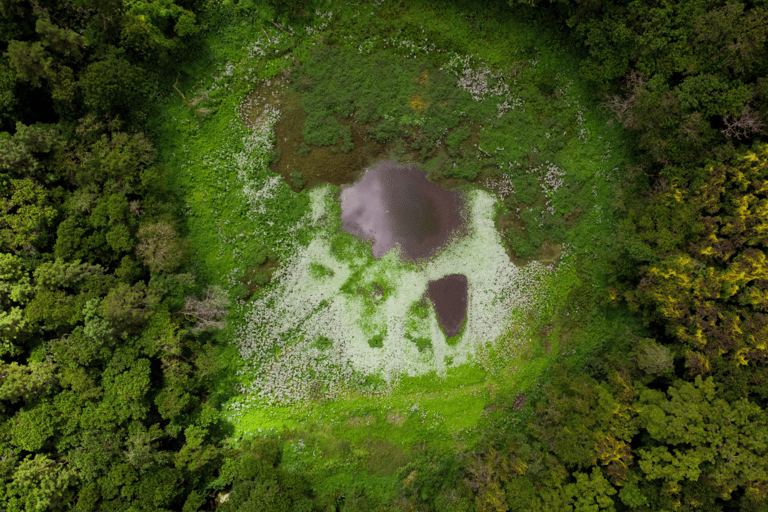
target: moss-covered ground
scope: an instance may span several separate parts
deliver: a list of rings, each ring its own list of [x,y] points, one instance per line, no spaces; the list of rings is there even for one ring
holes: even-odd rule
[[[286,28],[290,35],[226,4],[220,7],[193,59],[178,65],[178,92],[172,87],[176,77],[166,77],[167,94],[153,100],[152,133],[169,172],[169,185],[183,200],[179,214],[193,250],[192,271],[201,282],[226,286],[234,303],[225,330],[215,334],[231,372],[221,387],[232,391],[221,412],[234,424],[235,438],[279,432],[285,442],[284,465],[302,469],[314,478],[316,491],[332,496],[344,489],[359,489],[385,500],[403,486],[404,468],[421,451],[469,452],[488,422],[517,422],[511,411],[515,398],[535,392],[552,361],[592,350],[634,321],[627,313],[608,309],[605,298],[597,294],[605,280],[605,253],[621,208],[621,185],[631,164],[619,131],[608,126],[594,95],[578,77],[578,60],[557,37],[541,27],[516,22],[512,11],[437,9],[426,3],[362,3],[353,7],[334,0],[309,20]],[[250,386],[262,363],[242,360],[242,339],[254,317],[251,306],[280,285],[280,274],[299,248],[309,245],[323,221],[313,218],[311,190],[329,182],[334,193],[368,164],[383,157],[419,163],[434,181],[461,190],[480,189],[496,198],[494,222],[511,263],[552,268],[537,281],[536,304],[510,313],[510,329],[460,366],[448,365],[444,374],[400,375],[378,388],[362,385],[379,377],[352,371],[361,388],[350,385],[333,396],[323,390],[305,400],[272,401],[257,397]],[[349,261],[366,250],[365,243],[337,233],[328,242]],[[309,265],[318,280],[332,271],[315,261]]]

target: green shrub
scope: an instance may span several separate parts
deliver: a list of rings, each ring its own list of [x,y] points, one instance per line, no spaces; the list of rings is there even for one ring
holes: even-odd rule
[[[383,346],[383,341],[384,337],[383,334],[378,334],[369,339],[368,342],[369,346],[373,348],[382,348]]]
[[[326,114],[310,113],[307,118],[303,132],[304,138],[307,143],[318,146],[335,144],[338,140],[340,132],[340,126],[337,119],[332,116]]]
[[[231,296],[234,301],[245,300],[249,298],[251,294],[247,287],[241,284],[234,286],[230,291]]]
[[[539,91],[546,96],[552,96],[554,93],[557,85],[556,74],[553,70],[547,70],[539,73],[535,80],[535,84]]]
[[[535,244],[525,236],[520,235],[515,229],[511,228],[507,230],[507,238],[509,247],[513,250],[516,256],[524,259],[533,257],[540,251],[541,246]]]
[[[300,171],[294,171],[290,173],[291,180],[298,190],[303,189],[307,181],[307,177],[305,173]]]
[[[270,153],[270,163],[274,163],[278,162],[281,158],[281,150],[280,148],[276,146]]]
[[[333,341],[327,337],[321,336],[314,343],[317,348],[321,350],[327,350],[333,347]]]
[[[562,186],[552,195],[552,206],[559,212],[568,212],[577,207],[577,200],[572,187]]]
[[[431,340],[430,338],[426,338],[422,337],[423,338],[417,338],[412,340],[412,341],[416,345],[418,349],[420,353],[421,352],[425,349],[430,348],[432,347]]]
[[[251,277],[251,282],[259,286],[263,286],[269,283],[270,277],[268,273],[260,271],[254,271]]]
[[[317,279],[327,277],[332,277],[334,274],[333,270],[321,264],[314,262],[310,264],[309,272],[311,276]]]
[[[444,175],[446,168],[450,167],[453,163],[449,158],[445,151],[439,150],[435,156],[423,163],[422,168],[427,174],[428,179],[431,181],[435,181],[439,179]]]
[[[469,126],[461,126],[454,129],[446,138],[445,143],[451,156],[457,156],[461,143],[469,137],[471,133],[471,130]]]
[[[354,115],[357,122],[365,124],[378,120],[380,117],[377,112],[377,108],[375,103],[371,102],[364,102],[357,111],[356,111]]]
[[[528,204],[534,203],[538,198],[540,194],[540,186],[537,177],[532,174],[527,174],[520,170],[521,174],[511,177],[517,201]]]
[[[508,244],[519,258],[530,258],[539,253],[545,240],[559,243],[563,241],[566,233],[565,222],[563,215],[559,213],[552,214],[546,211],[541,207],[535,206],[521,210],[520,217],[525,225],[524,233],[520,234],[516,229],[510,228],[507,232]]]
[[[461,178],[471,181],[475,180],[481,169],[481,164],[476,158],[465,158],[457,163],[447,166],[444,171],[444,175],[448,177]]]
[[[257,267],[262,265],[266,263],[269,258],[267,250],[263,248],[255,251],[248,255],[244,263],[246,267]]]
[[[354,149],[354,144],[351,139],[351,128],[348,124],[347,126],[340,126],[340,134],[343,141],[342,150],[344,153],[348,153]]]
[[[399,136],[401,132],[400,128],[394,120],[388,119],[384,119],[379,124],[372,128],[369,132],[374,139],[379,142],[386,142]]]

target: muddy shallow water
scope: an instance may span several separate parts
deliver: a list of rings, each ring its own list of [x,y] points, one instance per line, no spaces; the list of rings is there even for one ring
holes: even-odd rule
[[[428,181],[424,173],[416,166],[399,164],[393,161],[385,161],[367,170],[361,180],[341,192],[341,202],[343,229],[362,238],[373,239],[373,256],[379,258],[396,245],[400,246],[402,259],[415,260],[429,257],[448,242],[452,235],[459,233],[463,227],[462,211],[464,202],[459,192],[448,191],[436,184]]]

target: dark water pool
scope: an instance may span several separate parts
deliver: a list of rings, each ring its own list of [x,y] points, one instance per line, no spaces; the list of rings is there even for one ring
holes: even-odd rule
[[[467,311],[467,302],[468,282],[466,276],[459,274],[452,274],[435,281],[430,281],[428,285],[428,294],[435,307],[439,323],[445,332],[447,337],[452,337],[459,333]]]
[[[392,161],[385,161],[366,171],[361,180],[341,192],[341,202],[343,229],[355,235],[373,240],[373,256],[379,258],[398,243],[403,259],[414,260],[430,257],[449,240],[452,234],[463,228],[462,210],[465,205],[459,192],[448,191],[426,179],[425,173],[415,166],[399,164]]]

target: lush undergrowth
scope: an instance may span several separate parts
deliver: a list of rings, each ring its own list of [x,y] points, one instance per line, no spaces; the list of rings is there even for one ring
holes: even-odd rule
[[[424,4],[351,6],[333,1],[306,26],[286,27],[292,34],[258,22],[245,12],[222,6],[192,59],[179,65],[177,82],[154,104],[150,130],[169,173],[169,185],[182,199],[182,228],[192,244],[192,272],[209,284],[225,286],[235,304],[218,339],[245,358],[230,356],[233,397],[222,413],[235,425],[235,438],[250,438],[280,431],[284,443],[283,466],[311,477],[315,492],[333,501],[340,493],[369,495],[369,503],[393,501],[410,473],[405,468],[430,451],[457,453],[471,451],[488,422],[518,422],[524,416],[499,416],[496,410],[520,409],[537,390],[553,362],[591,352],[635,324],[629,313],[605,312],[601,291],[606,283],[606,243],[614,234],[629,162],[619,131],[608,126],[590,92],[579,79],[576,57],[545,30],[494,17]],[[270,323],[285,322],[286,311],[268,312],[277,300],[293,315],[303,314],[284,287],[292,272],[304,272],[315,287],[343,271],[350,275],[305,307],[322,308],[335,297],[365,289],[358,308],[364,324],[383,314],[372,303],[364,273],[389,273],[382,289],[396,288],[402,273],[424,271],[395,261],[388,268],[368,255],[370,246],[338,232],[337,207],[329,198],[339,187],[317,188],[334,169],[318,168],[315,176],[292,172],[286,162],[303,159],[306,170],[321,153],[329,165],[362,149],[362,139],[378,144],[373,157],[419,163],[436,182],[485,198],[493,205],[483,219],[497,228],[485,242],[512,268],[519,266],[536,277],[515,285],[524,302],[504,302],[503,331],[484,341],[464,333],[462,357],[438,361],[413,347],[413,357],[432,361],[420,370],[390,374],[347,367],[348,361],[324,361],[335,335],[318,327],[301,339],[265,346],[244,344],[247,337],[264,341]],[[298,373],[302,391],[292,394],[264,384],[283,350],[298,348],[319,353],[312,375]],[[292,133],[295,140],[275,140],[275,130],[291,120],[279,116],[299,116]],[[501,301],[512,283],[501,281],[493,291]],[[307,248],[322,239],[326,247],[307,256]],[[298,93],[302,109],[290,108],[290,98]],[[359,336],[374,337],[381,326],[372,326]],[[476,257],[477,246],[455,265]],[[408,303],[401,312],[414,317]]]

